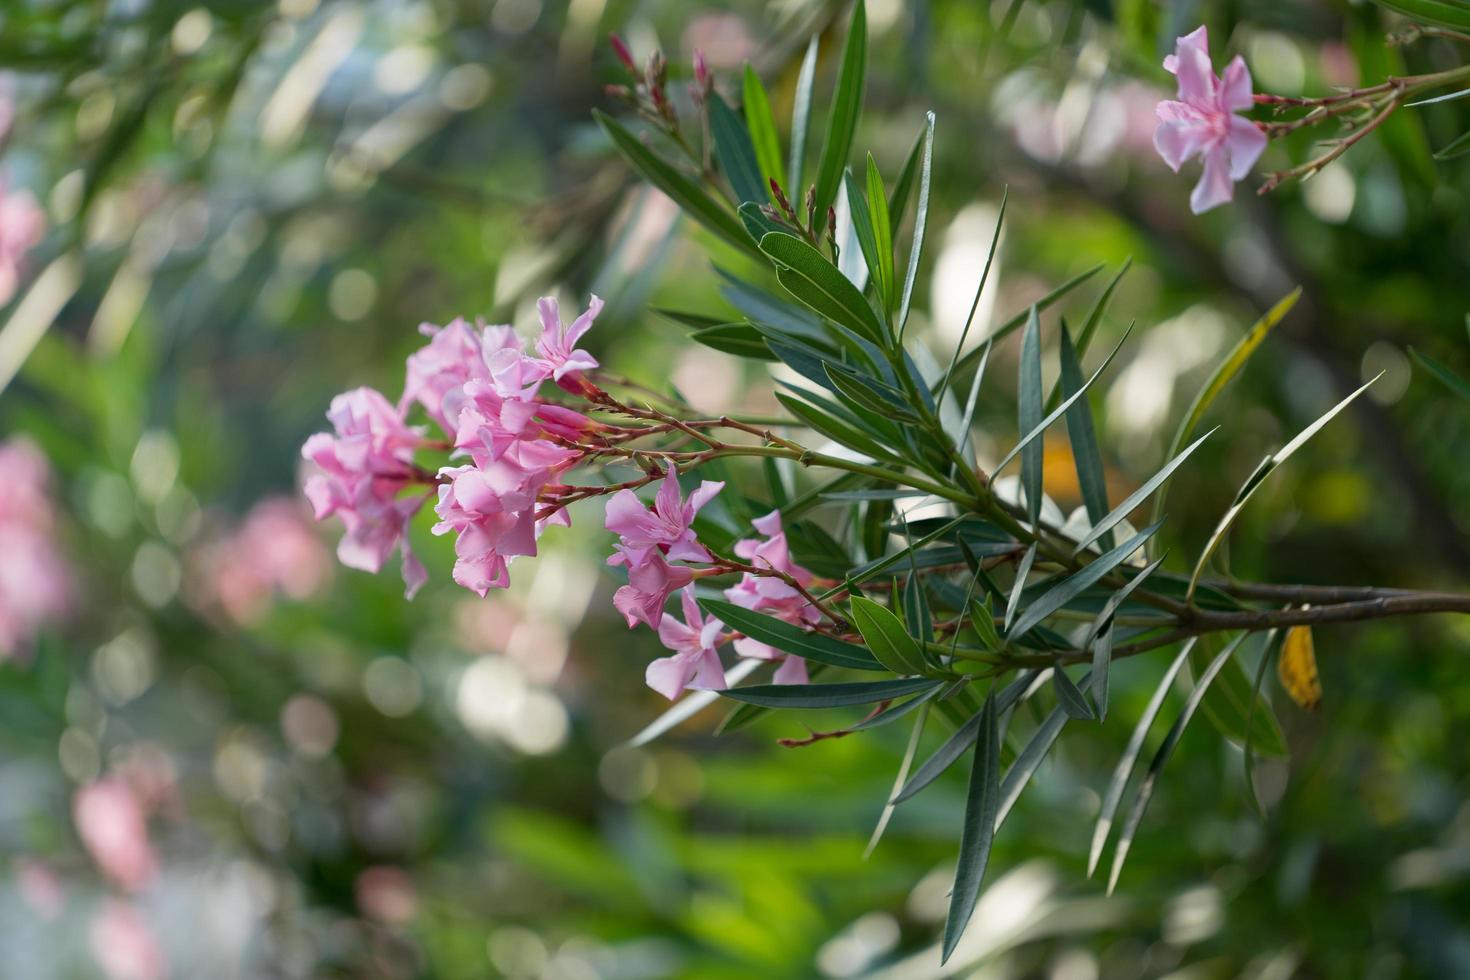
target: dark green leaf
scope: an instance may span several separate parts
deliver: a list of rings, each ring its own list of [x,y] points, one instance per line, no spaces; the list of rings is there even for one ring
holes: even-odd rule
[[[765,203],[769,197],[769,191],[761,175],[761,169],[746,125],[717,92],[710,91],[708,98],[711,130],[719,163],[739,202]]]
[[[850,172],[844,175],[843,182],[854,234],[858,241],[865,265],[869,273],[873,273],[881,261],[871,214],[861,190]],[[880,310],[886,310],[886,292],[875,273],[873,279]]]
[[[1037,310],[1033,306],[1023,336],[1019,364],[1018,399],[1018,428],[1023,434],[1038,430],[1042,414],[1042,373],[1040,343],[1040,325]],[[1039,519],[1042,506],[1043,470],[1043,444],[1026,442],[1022,446],[1021,480],[1028,517],[1033,527],[1039,529]]]
[[[746,323],[727,323],[695,330],[690,333],[690,339],[716,350],[753,360],[771,361],[776,360],[760,333]]]
[[[1162,525],[1155,523],[1143,529],[1127,541],[1102,555],[1049,590],[1027,606],[1007,633],[1007,638],[1012,641],[1067,604],[1071,600],[1096,583],[1138,549]]]
[[[870,269],[876,280],[877,288],[885,310],[892,309],[894,277],[893,243],[891,221],[881,175],[871,152],[866,157],[866,190],[869,210],[871,217],[877,255],[876,264],[870,264]]]
[[[1108,499],[1105,472],[1088,401],[1084,398],[1075,402],[1067,411],[1067,429],[1080,489],[1089,520],[1094,525],[1108,513]],[[1060,383],[1062,395],[1070,398],[1083,389],[1080,360],[1064,321],[1061,328]],[[1099,538],[1101,546],[1105,551],[1114,545],[1113,535],[1109,529]]]
[[[818,633],[809,631],[770,616],[721,600],[701,598],[698,603],[706,613],[750,638],[769,645],[780,651],[832,666],[874,671],[884,669],[867,649]]]
[[[1053,669],[1053,684],[1059,704],[1070,718],[1080,720],[1094,720],[1097,716],[1076,683],[1068,675],[1059,663]]]
[[[895,680],[825,684],[759,685],[728,689],[720,692],[722,696],[747,703],[773,708],[831,708],[873,703],[924,691],[938,685],[938,681],[925,678],[908,678]]]
[[[827,131],[818,165],[816,188],[816,204],[815,229],[819,234],[825,227],[827,210],[834,201],[843,172],[847,167],[857,123],[862,107],[867,55],[867,36],[865,2],[857,0],[844,49],[828,119]]]
[[[903,222],[908,199],[917,178],[918,168],[927,131],[927,127],[921,131],[910,152],[888,199],[891,227],[896,230]]]
[[[845,422],[778,391],[776,396],[783,406],[809,428],[846,447],[876,459],[901,464],[901,460],[891,454],[879,443]],[[850,491],[861,494],[890,493],[895,491],[874,490]],[[831,495],[824,495],[824,499],[832,499]]]
[[[1007,604],[1004,622],[1005,628],[1009,634],[1011,624],[1019,608],[1021,597],[1037,553],[1037,545],[1034,541],[1027,549],[1017,567],[1015,581]]]
[[[854,331],[865,338],[881,346],[887,344],[883,328],[861,292],[813,247],[795,236],[775,231],[762,238],[760,249],[779,264],[778,280],[802,303],[821,315]]]
[[[901,392],[873,379],[860,376],[831,363],[824,365],[824,369],[835,390],[844,396],[848,401],[869,411],[903,421],[917,421],[917,416],[907,407]]]
[[[1418,363],[1452,391],[1470,401],[1470,382],[1453,373],[1448,367],[1411,347],[1408,352]]]
[[[937,778],[976,741],[980,731],[981,715],[976,713],[950,736],[915,772],[903,789],[894,799],[895,804],[911,798],[928,786]],[[1016,703],[1036,679],[1040,672],[1036,669],[1029,669],[1019,673],[1014,681],[1007,685],[996,699],[996,713],[1003,713]]]
[[[1267,701],[1253,694],[1253,685],[1238,661],[1231,660],[1220,672],[1200,706],[1202,713],[1221,734],[1234,744],[1244,746],[1250,726],[1255,727],[1254,747],[1262,754],[1281,759],[1290,754],[1274,710]],[[1204,636],[1191,654],[1189,663],[1191,671],[1198,674],[1207,667],[1212,657],[1222,647],[1218,635]]]
[[[1079,542],[1074,550],[1074,554],[1079,554],[1090,545],[1101,538],[1103,534],[1126,518],[1134,510],[1159,486],[1168,479],[1177,468],[1216,430],[1211,429],[1180,453],[1110,512],[1100,522],[1095,523],[1087,535]]]
[[[950,957],[973,913],[987,866],[994,833],[1000,797],[999,776],[1000,738],[994,692],[987,699],[981,713],[980,730],[969,785],[956,876],[944,932],[942,963]]]
[[[914,231],[896,324],[898,336],[902,338],[907,321],[916,277],[923,249],[930,192],[935,115],[933,111],[926,113],[926,124],[920,168],[919,185]]]

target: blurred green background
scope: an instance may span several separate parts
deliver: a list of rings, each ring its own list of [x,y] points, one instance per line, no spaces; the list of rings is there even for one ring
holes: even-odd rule
[[[1256,766],[1265,819],[1250,807],[1239,752],[1196,723],[1168,771],[1113,899],[1084,870],[1099,793],[1164,664],[1156,657],[1120,662],[1108,723],[1070,729],[1004,828],[967,944],[942,974],[936,952],[962,816],[963,769],[898,811],[879,849],[861,859],[905,745],[901,726],[789,750],[774,742],[850,716],[774,717],[717,739],[718,706],[643,749],[625,743],[665,707],[642,683],[653,635],[627,632],[611,608],[600,510],[590,507],[515,570],[513,589],[481,600],[450,583],[451,543],[414,528],[432,583],[410,604],[395,574],[372,577],[335,565],[335,526],[309,527],[296,487],[300,445],[337,391],[369,383],[396,397],[419,323],[477,316],[529,327],[536,295],[610,302],[588,343],[607,367],[714,409],[774,410],[765,369],[692,344],[648,307],[724,311],[709,256],[738,263],[626,171],[588,115],[620,72],[604,39],[617,30],[640,56],[660,44],[680,74],[700,47],[726,92],[746,59],[766,77],[783,127],[806,37],[825,31],[819,79],[831,79],[845,5],[801,0],[700,5],[660,0],[281,0],[277,3],[32,0],[0,11],[0,62],[18,108],[0,170],[42,203],[50,226],[0,324],[0,434],[28,436],[53,462],[61,544],[75,571],[76,607],[0,670],[0,977],[99,977],[96,916],[112,891],[81,846],[71,815],[77,787],[117,773],[167,787],[149,825],[159,873],[132,897],[177,977],[1237,977],[1470,977],[1469,626],[1463,616],[1318,629],[1325,703],[1309,715],[1270,686],[1293,755]],[[1193,553],[1258,460],[1368,376],[1386,377],[1267,486],[1231,540],[1234,572],[1279,581],[1459,588],[1470,582],[1470,414],[1410,364],[1410,343],[1462,371],[1470,364],[1470,165],[1430,159],[1470,123],[1462,102],[1409,110],[1316,179],[1193,218],[1186,207],[1193,174],[1172,176],[1152,152],[1153,107],[1170,80],[1157,65],[1175,36],[1207,21],[1217,49],[1244,52],[1260,89],[1290,95],[1457,63],[1464,53],[1438,41],[1389,50],[1377,8],[1343,2],[868,2],[873,58],[858,144],[896,174],[929,108],[938,112],[933,209],[913,334],[943,357],[958,337],[1005,187],[1011,195],[996,287],[983,298],[978,334],[1091,264],[1131,261],[1103,333],[1139,325],[1097,399],[1111,479],[1125,489],[1157,468],[1173,424],[1211,365],[1266,307],[1300,284],[1305,298],[1213,413],[1222,430],[1180,474],[1170,502],[1175,554]],[[981,406],[980,458],[997,459],[1013,442],[1014,346],[1004,346]],[[1047,489],[1067,508],[1078,492],[1061,481]],[[1066,308],[1083,317],[1100,282]]]

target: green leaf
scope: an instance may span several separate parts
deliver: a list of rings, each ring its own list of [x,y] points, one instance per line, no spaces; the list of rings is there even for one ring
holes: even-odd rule
[[[775,396],[787,410],[809,428],[846,447],[875,459],[902,465],[902,461],[890,453],[879,443],[845,422],[778,391]],[[850,491],[858,494],[891,493],[896,491],[880,490]],[[823,494],[824,499],[844,499],[828,494]]]
[[[1089,521],[1095,525],[1109,512],[1105,472],[1096,435],[1090,406],[1086,399],[1080,399],[1067,409],[1067,429],[1080,489]],[[1073,344],[1064,320],[1061,331],[1060,374],[1060,391],[1070,399],[1083,389],[1080,356]],[[1114,545],[1112,532],[1106,530],[1099,540],[1104,551]]]
[[[759,255],[759,251],[746,233],[738,219],[707,193],[699,185],[656,155],[634,135],[614,119],[594,108],[593,115],[631,166],[647,180],[673,200],[682,210],[729,243],[750,254]]]
[[[1171,756],[1189,722],[1202,701],[1212,682],[1244,638],[1244,633],[1217,655],[1199,678],[1180,715],[1171,727],[1155,755],[1141,784],[1132,809],[1125,823],[1115,850],[1108,888],[1109,895],[1113,892],[1137,829],[1147,808],[1159,775]]]
[[[1095,303],[1077,338],[1076,351],[1079,362],[1086,355],[1092,340],[1118,284],[1131,267],[1131,258],[1126,260],[1104,289]],[[1059,378],[1046,402],[1048,411],[1054,408],[1063,394]],[[1129,332],[1133,328],[1130,323]]]
[[[1119,343],[1092,375],[1044,418],[1039,421],[1019,440],[1017,444],[992,470],[991,480],[1019,454],[1033,450],[1040,455],[1043,451],[1042,434],[1064,413],[1080,402],[1085,393],[1107,368],[1129,336],[1126,331]],[[1039,413],[1040,406],[1039,399],[1034,406]],[[1036,370],[1039,377],[1039,351]],[[1035,390],[1039,394],[1040,387],[1038,383]],[[1087,403],[1081,401],[1084,411]],[[1027,350],[1023,346],[1023,358]]]
[[[1156,488],[1169,478],[1176,469],[1216,430],[1212,428],[1173,459],[1130,495],[1099,522],[1093,525],[1092,529],[1075,547],[1074,554],[1079,554],[1110,529],[1124,519],[1144,501]]]
[[[995,627],[993,615],[987,598],[974,599],[971,606],[972,618],[972,625],[976,632],[982,645],[989,650],[1001,650],[1003,643]],[[982,573],[978,573],[975,580],[979,580]]]
[[[706,613],[750,638],[769,645],[780,651],[830,666],[873,671],[884,669],[867,649],[815,632],[809,631],[770,616],[721,600],[701,598],[698,603]]]
[[[1017,566],[1013,587],[1008,600],[1004,620],[1004,626],[1008,633],[1011,625],[1019,608],[1022,595],[1037,553],[1037,543],[1033,542],[1027,549]]]
[[[918,645],[905,629],[904,624],[888,609],[861,595],[852,595],[850,602],[851,616],[854,624],[862,635],[872,654],[882,665],[900,676],[927,674],[929,668]]]
[[[774,231],[761,238],[760,249],[778,264],[778,280],[804,305],[826,318],[848,327],[865,338],[881,346],[888,346],[885,331],[862,293],[813,247],[795,236]]]
[[[965,816],[954,886],[945,927],[941,963],[945,963],[952,954],[973,913],[987,866],[994,833],[1000,797],[999,776],[1000,737],[993,691],[987,698],[981,714],[980,729],[967,795]]]
[[[1452,391],[1470,401],[1470,383],[1457,375],[1444,365],[1410,346],[1409,352],[1413,359]]]
[[[991,271],[1008,204],[1008,186],[1003,193],[985,263],[974,293],[967,317],[945,373],[936,387],[934,397],[937,402],[941,400],[958,363]],[[983,373],[992,340],[987,340],[984,346],[985,351],[976,370],[975,380],[972,384],[972,391],[964,413],[965,421],[956,440],[958,444],[968,437],[969,420],[972,416],[975,395],[978,390],[979,380]]]
[[[857,375],[834,364],[824,364],[824,369],[834,388],[855,405],[876,413],[907,422],[917,421],[917,416],[910,411],[904,401],[901,392],[870,378]]]
[[[982,718],[980,713],[976,713],[953,733],[915,772],[903,789],[894,799],[894,803],[901,803],[916,795],[936,779],[975,742],[979,735]],[[1003,713],[1016,703],[1041,673],[1039,669],[1029,669],[1018,673],[1016,680],[1006,686],[996,699],[996,713]]]
[[[920,549],[936,540],[961,523],[965,518],[959,517],[949,521],[936,530],[911,543],[902,550],[867,563],[853,570],[849,575],[849,584],[858,585],[885,571],[897,562],[914,554]],[[844,587],[839,587],[832,590],[829,594],[842,591]]]
[[[894,264],[891,220],[881,174],[870,151],[866,159],[866,192],[875,241],[876,264],[870,264],[870,270],[875,278],[879,295],[883,298],[883,310],[891,309],[893,300]]]
[[[803,183],[803,171],[813,92],[819,47],[819,36],[813,35],[810,39],[798,74],[792,116],[792,129],[790,149],[790,171],[791,185],[788,191],[788,197],[792,198],[794,207],[801,200]]]
[[[742,98],[746,124],[761,174],[766,178],[774,180],[784,188],[786,184],[778,131],[767,93],[759,77],[747,61],[744,72]],[[763,188],[766,198],[775,203],[774,194],[767,183]]]
[[[865,79],[867,48],[865,0],[857,0],[844,49],[828,119],[828,128],[819,160],[815,190],[816,212],[813,228],[819,235],[825,227],[827,211],[834,201],[843,172],[847,167],[857,123],[862,107]]]
[[[1303,290],[1299,286],[1265,313],[1247,332],[1219,365],[1197,395],[1175,433],[1165,457],[1173,457],[1192,434],[1214,401],[1240,371],[1276,325],[1281,322],[1299,300]],[[1162,515],[1168,492],[1167,482],[1156,499],[1153,510],[1153,519],[1157,520]]]
[[[1139,719],[1116,766],[1102,801],[1090,848],[1087,871],[1089,878],[1095,872],[1122,797],[1148,733],[1161,708],[1171,686],[1196,643],[1196,639],[1190,639],[1178,653],[1160,681]]]
[[[746,323],[727,323],[695,330],[688,335],[695,341],[716,350],[752,360],[772,361],[776,360],[760,333]]]
[[[1019,364],[1018,399],[1018,429],[1024,433],[1036,431],[1040,425],[1042,413],[1042,374],[1040,344],[1040,325],[1037,310],[1033,306],[1023,336]],[[1043,447],[1041,443],[1022,442],[1021,482],[1024,492],[1028,517],[1033,527],[1039,529],[1039,520],[1042,506],[1043,470]]]
[[[1458,0],[1375,0],[1379,5],[1420,23],[1441,26],[1463,31],[1470,30],[1470,5]]]
[[[1068,676],[1060,663],[1053,667],[1053,686],[1060,706],[1069,717],[1079,720],[1093,720],[1098,717],[1076,683]]]
[[[935,115],[933,111],[927,112],[919,179],[919,196],[917,201],[914,231],[896,323],[898,336],[901,340],[907,322],[914,286],[923,249],[930,192]]]
[[[1099,264],[1067,281],[1033,303],[1029,309],[1012,317],[985,338],[989,341],[999,340],[1026,324],[1033,308],[1039,313],[1044,311],[1099,272],[1104,266]],[[959,379],[976,366],[988,349],[987,345],[982,344],[963,355],[951,373],[955,379]]]
[[[1235,745],[1244,746],[1253,722],[1257,730],[1253,740],[1257,750],[1268,757],[1283,758],[1289,756],[1289,750],[1274,711],[1268,702],[1254,694],[1252,683],[1238,661],[1231,660],[1221,671],[1201,704],[1201,711],[1217,731]],[[1212,655],[1220,650],[1221,642],[1217,635],[1204,636],[1191,655],[1189,663],[1191,671],[1198,674],[1207,668]]]
[[[889,211],[892,227],[896,229],[903,223],[907,202],[917,177],[918,169],[927,130],[927,123],[925,129],[920,132],[907,158],[888,200]]]
[[[1113,618],[1116,611],[1142,582],[1161,566],[1165,556],[1161,556],[1144,568],[1125,585],[1109,598],[1093,622],[1080,649],[1093,648],[1092,690],[1097,709],[1099,720],[1105,720],[1109,697],[1109,679]]]
[[[867,268],[873,275],[880,309],[887,310],[887,293],[881,279],[875,272],[882,262],[883,257],[879,250],[872,218],[867,202],[850,172],[844,176],[843,182],[854,232]]]
[[[754,241],[758,241],[766,234],[773,232],[782,232],[786,227],[775,220],[761,209],[766,206],[756,202],[746,201],[737,207],[737,213],[742,223]]]
[[[1339,413],[1382,376],[1381,372],[1376,376],[1339,402],[1302,431],[1280,450],[1266,457],[1248,479],[1208,540],[1196,563],[1186,595],[1186,602],[1192,602],[1200,577],[1208,561],[1250,499],[1266,478]]]
[[[901,789],[906,780],[921,741],[928,713],[927,698],[933,695],[921,695],[920,697],[905,703],[905,707],[923,698],[925,703],[916,721],[905,750],[895,782],[864,852],[864,860],[871,856],[882,836],[896,807],[893,799]]]
[[[1246,719],[1246,734],[1243,750],[1243,762],[1244,778],[1248,796],[1259,815],[1264,818],[1265,810],[1258,797],[1254,782],[1254,727],[1255,707],[1260,701],[1263,680],[1269,666],[1277,652],[1276,638],[1279,633],[1274,629],[1267,633],[1253,683],[1251,698],[1251,707]]]
[[[1012,763],[1000,787],[1000,801],[996,819],[997,832],[1027,784],[1048,753],[1070,718],[1066,710],[1059,706],[1051,711],[1033,733],[1031,737]],[[1088,682],[1085,675],[1081,683]]]
[[[1433,154],[1434,159],[1438,161],[1447,161],[1456,159],[1470,152],[1470,131],[1467,131]]]
[[[874,703],[928,690],[941,683],[924,677],[894,680],[824,684],[758,685],[722,690],[721,695],[731,699],[770,708],[829,708]]]
[[[1013,641],[1099,581],[1114,568],[1123,562],[1157,531],[1161,524],[1156,522],[1140,531],[1127,541],[1102,555],[1053,587],[1030,604],[1007,632],[1007,639]]]
[[[903,595],[903,604],[905,615],[905,624],[910,635],[919,643],[927,643],[934,639],[933,617],[923,579],[919,574],[912,552],[910,558],[910,574],[906,580]]]
[[[765,203],[769,197],[769,191],[762,177],[759,163],[746,125],[717,92],[710,91],[708,98],[711,131],[719,164],[730,183],[738,202],[750,202]]]

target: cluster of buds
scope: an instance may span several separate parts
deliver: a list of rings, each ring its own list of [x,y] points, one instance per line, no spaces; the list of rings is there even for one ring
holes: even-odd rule
[[[778,513],[754,522],[760,537],[739,542],[734,557],[717,557],[695,536],[694,518],[724,485],[707,480],[685,498],[678,477],[715,458],[739,451],[706,434],[711,428],[731,428],[775,440],[771,434],[732,419],[681,420],[658,410],[627,405],[592,380],[599,362],[577,346],[603,308],[596,296],[571,324],[564,323],[554,298],[540,300],[541,336],[529,349],[510,325],[472,327],[464,321],[420,327],[430,341],[407,359],[404,391],[396,403],[370,387],[336,396],[327,414],[335,430],[308,438],[302,454],[317,467],[304,487],[318,520],[337,515],[346,527],[337,555],[346,566],[377,572],[397,549],[410,598],[429,577],[406,539],[409,520],[432,498],[438,518],[433,533],[456,535],[453,581],[481,595],[510,585],[509,566],[516,557],[535,555],[540,534],[551,525],[570,525],[568,506],[589,497],[607,496],[605,526],[619,537],[609,564],[626,569],[628,580],[613,599],[630,628],[644,623],[676,654],[649,666],[648,683],[671,698],[687,687],[723,688],[717,647],[734,642],[737,656],[782,662],[776,677],[787,683],[805,681],[805,662],[738,635],[698,615],[693,589],[695,579],[738,574],[725,599],[799,625],[812,626],[821,620],[820,605],[807,589],[814,576],[791,559]],[[564,479],[570,471],[610,460],[640,466],[642,476],[618,483],[570,484]],[[703,442],[703,450],[658,449],[641,441],[666,435]],[[682,589],[685,617],[682,623],[665,613],[664,606]],[[443,434],[439,439],[408,418],[417,409]],[[449,456],[436,470],[422,465],[418,458],[429,451]],[[659,481],[654,502],[645,504],[635,491]],[[595,419],[592,413],[623,416],[631,425]]]
[[[676,130],[679,123],[677,114],[668,96],[668,63],[662,52],[656,49],[651,52],[641,69],[623,40],[614,34],[609,36],[611,45],[618,59],[630,76],[630,84],[609,85],[604,89],[608,96],[627,103],[652,122],[667,130]],[[696,84],[691,87],[691,93],[697,91],[703,94],[708,92],[709,78],[707,68],[703,73],[703,80],[699,79],[703,57],[696,54]]]

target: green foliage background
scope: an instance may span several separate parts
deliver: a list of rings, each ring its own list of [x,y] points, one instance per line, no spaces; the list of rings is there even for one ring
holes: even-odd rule
[[[708,251],[738,269],[746,261],[674,217],[618,160],[590,115],[619,73],[603,36],[618,29],[641,55],[659,39],[680,73],[698,43],[733,98],[745,57],[765,76],[782,127],[808,34],[824,30],[819,94],[834,72],[842,5],[575,1],[29,4],[0,13],[0,65],[16,73],[20,113],[4,167],[45,198],[54,227],[31,264],[78,255],[81,283],[0,399],[0,431],[29,433],[54,459],[85,611],[44,637],[32,664],[0,666],[0,852],[53,861],[72,899],[60,921],[40,925],[6,885],[0,934],[14,976],[90,976],[85,914],[102,892],[67,819],[75,779],[132,744],[157,742],[177,764],[186,817],[155,827],[167,872],[146,900],[180,976],[938,976],[937,948],[965,790],[961,766],[898,812],[875,854],[861,858],[905,745],[900,726],[788,750],[774,740],[805,733],[789,714],[715,739],[716,709],[643,750],[622,745],[663,707],[641,684],[653,637],[624,631],[599,568],[608,543],[595,507],[548,541],[552,557],[516,565],[517,588],[483,603],[449,583],[450,543],[414,529],[434,581],[410,604],[396,579],[338,570],[328,591],[241,628],[188,604],[195,547],[267,494],[293,493],[299,447],[336,391],[371,383],[395,396],[418,323],[466,315],[530,325],[533,298],[551,288],[610,300],[588,342],[607,367],[647,383],[726,393],[732,407],[774,412],[769,380],[754,366],[700,349],[649,308],[721,309]],[[934,270],[955,261],[972,289],[964,227],[1010,195],[993,323],[1092,264],[1132,262],[1102,330],[1108,348],[1136,318],[1137,334],[1095,399],[1110,484],[1129,489],[1160,465],[1169,434],[1216,357],[1295,284],[1304,298],[1211,413],[1223,429],[1176,478],[1169,507],[1177,539],[1196,549],[1261,456],[1380,369],[1387,379],[1275,476],[1231,537],[1231,569],[1263,580],[1465,588],[1470,564],[1470,412],[1405,356],[1410,344],[1465,374],[1470,362],[1470,168],[1430,158],[1470,124],[1460,102],[1405,111],[1331,174],[1194,219],[1185,206],[1192,175],[1169,175],[1146,143],[1169,40],[1203,20],[1278,94],[1317,94],[1348,75],[1446,67],[1462,54],[1441,41],[1385,50],[1380,12],[1348,3],[936,2],[872,4],[868,97],[855,144],[897,174],[928,109],[938,114],[928,252],[911,330],[924,337],[935,318]],[[1112,766],[1164,664],[1151,656],[1118,663],[1107,724],[1071,727],[998,837],[976,923],[978,951],[949,970],[995,976],[1449,976],[1470,974],[1470,772],[1464,617],[1320,628],[1324,706],[1309,715],[1273,691],[1292,757],[1256,766],[1265,819],[1250,807],[1239,752],[1196,724],[1170,764],[1114,899],[1084,873],[1091,823]],[[550,749],[466,724],[466,670],[556,699],[568,725]],[[418,899],[408,922],[376,922],[357,906],[357,876],[380,864],[407,870]],[[282,733],[282,708],[303,691],[331,705],[342,731],[330,754],[309,758]],[[134,697],[109,699],[103,646],[120,635],[143,638],[149,682]],[[999,347],[980,417],[1014,403],[1015,342]],[[369,697],[373,663],[417,677],[421,698]],[[314,58],[330,69],[304,106],[283,97]],[[998,458],[1016,432],[982,432],[981,451]],[[229,776],[242,756],[261,777],[242,793]],[[818,729],[854,719],[849,711],[811,716]],[[1076,487],[1047,486],[1069,508]],[[1066,308],[1084,317],[1096,289]]]

